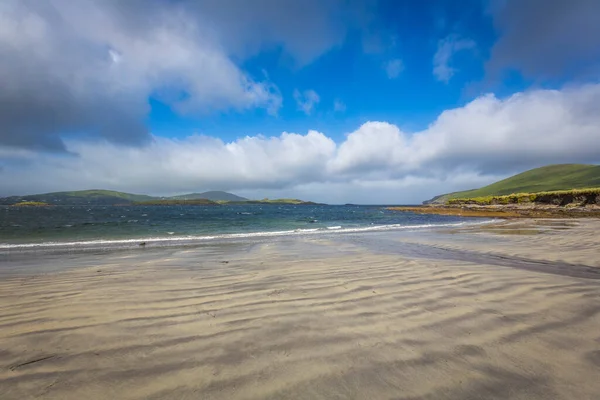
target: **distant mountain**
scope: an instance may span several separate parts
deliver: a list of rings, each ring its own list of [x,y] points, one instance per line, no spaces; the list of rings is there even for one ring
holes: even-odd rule
[[[270,199],[266,198],[261,200],[252,200],[236,201],[228,202],[228,204],[236,205],[237,204],[257,204],[278,205],[322,205],[322,203],[317,203],[309,201],[305,201],[298,199]]]
[[[218,202],[245,203],[251,201],[246,198],[222,191],[211,191],[200,193],[192,193],[183,195],[168,197],[161,197],[127,193],[107,190],[88,190],[64,192],[57,192],[20,196],[15,196],[0,198],[0,205],[9,205],[18,204],[24,202],[37,202],[46,203],[50,205],[112,205],[147,204],[193,204],[197,205],[202,204],[215,204]],[[191,201],[188,203],[182,201]]]
[[[58,192],[21,196],[15,196],[0,198],[0,205],[10,205],[20,203],[24,201],[42,202],[54,205],[103,205],[128,204],[138,201],[149,201],[157,198],[151,196],[134,194],[105,190],[88,190],[64,192]]]
[[[256,204],[301,205],[313,205],[317,203],[295,199],[272,199],[252,200],[223,191],[211,191],[200,193],[193,193],[169,197],[160,197],[105,190],[84,190],[82,191],[58,192],[21,196],[15,196],[0,198],[0,205],[13,205],[28,202],[44,203],[48,205],[63,205],[67,206],[80,205],[98,205],[102,206],[111,205],[217,205],[226,203],[231,205]]]
[[[426,204],[441,204],[452,198],[471,198],[478,197],[507,195],[519,193],[534,193],[550,191],[591,188],[595,188],[600,187],[600,165],[570,164],[555,164],[529,170],[492,184],[478,189],[456,192],[437,196],[423,203]]]
[[[248,199],[234,194],[222,191],[208,191],[201,193],[193,193],[175,196],[169,197],[166,199],[177,200],[192,200],[205,199],[213,201],[248,201]]]
[[[217,202],[205,199],[154,199],[154,200],[134,202],[133,205],[143,205],[154,206],[158,205],[162,206],[185,205],[205,206],[209,205],[213,205],[218,206],[219,204]]]

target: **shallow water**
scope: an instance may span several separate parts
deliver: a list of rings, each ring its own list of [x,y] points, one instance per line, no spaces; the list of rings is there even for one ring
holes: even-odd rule
[[[422,215],[390,211],[381,206],[273,205],[226,205],[222,206],[58,206],[45,208],[0,207],[0,253],[12,251],[49,251],[100,250],[122,248],[134,248],[143,243],[145,247],[159,247],[195,245],[210,241],[260,241],[285,236],[331,235],[372,231],[418,229],[448,226],[460,226],[474,222],[481,223],[481,219],[450,216]]]

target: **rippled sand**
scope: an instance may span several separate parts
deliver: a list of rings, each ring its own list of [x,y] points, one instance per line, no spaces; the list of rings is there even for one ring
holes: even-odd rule
[[[581,254],[596,254],[600,245],[597,233],[600,223],[585,221],[566,230],[552,229],[536,235],[513,235],[494,232],[466,230],[450,235],[441,233],[436,244],[428,237],[429,245],[458,252],[465,259],[414,258],[321,241],[293,245],[275,244],[224,256],[205,257],[199,249],[159,255],[155,260],[128,258],[118,262],[48,274],[3,276],[0,281],[0,399],[502,399],[600,399],[600,280],[565,276],[558,269],[551,273],[511,267],[511,263],[494,263],[501,254],[517,267],[530,259],[549,267],[558,261],[597,268],[597,257],[585,264]],[[490,264],[482,262],[490,254]]]

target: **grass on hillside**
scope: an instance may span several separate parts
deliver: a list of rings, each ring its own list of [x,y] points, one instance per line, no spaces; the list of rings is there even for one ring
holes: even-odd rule
[[[466,217],[502,218],[502,219],[519,218],[588,218],[592,217],[596,218],[600,217],[600,213],[596,211],[583,211],[579,210],[575,212],[568,208],[560,207],[547,209],[531,208],[494,208],[490,207],[480,208],[433,206],[398,206],[388,208],[389,210],[403,212],[409,212],[419,214],[448,215]]]
[[[570,164],[559,164],[533,169],[497,182],[479,189],[457,192],[446,195],[445,199],[468,198],[508,195],[516,193],[534,193],[563,190],[582,189],[593,187],[600,187],[600,166],[596,165]]]
[[[575,202],[583,203],[588,202],[595,202],[600,194],[600,188],[587,188],[581,189],[550,191],[531,193],[515,193],[507,195],[497,196],[486,196],[470,197],[452,198],[447,200],[446,204],[451,205],[475,204],[480,205],[496,205],[516,204],[537,203],[552,204],[564,202],[568,203]]]
[[[49,204],[44,202],[34,201],[21,201],[23,202],[16,203],[12,206],[18,206],[16,207],[25,206],[35,206],[33,207],[42,206],[49,206]]]

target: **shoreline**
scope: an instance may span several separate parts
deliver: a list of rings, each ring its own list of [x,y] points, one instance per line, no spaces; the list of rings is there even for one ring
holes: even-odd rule
[[[598,334],[600,327],[600,261],[597,257],[599,219],[556,220],[525,219],[414,232],[387,231],[370,234],[268,241],[249,247],[184,248],[154,251],[42,258],[15,265],[31,273],[0,276],[0,390],[3,400],[34,398],[69,400],[206,398],[234,400],[263,399],[395,398],[400,393],[412,399],[551,399],[593,398],[600,392]],[[42,266],[70,265],[69,269],[44,272]]]
[[[539,207],[511,205],[492,205],[488,206],[476,205],[459,205],[455,206],[445,205],[424,205],[420,206],[400,206],[386,207],[389,211],[410,212],[418,214],[425,214],[455,216],[470,217],[482,217],[506,219],[520,219],[543,218],[555,219],[576,218],[600,218],[600,208],[582,207],[571,207],[549,206]]]
[[[223,243],[224,244],[245,241],[278,240],[283,238],[324,237],[348,234],[356,234],[372,232],[405,231],[454,227],[465,225],[480,225],[482,221],[457,221],[422,224],[402,224],[368,225],[356,227],[333,226],[314,228],[302,228],[279,231],[266,231],[227,233],[218,233],[194,236],[190,235],[180,236],[166,236],[81,240],[77,241],[69,240],[60,241],[13,243],[0,243],[0,255],[12,252],[57,252],[66,251],[73,252],[123,250],[130,250],[138,248],[142,242],[144,248],[165,248],[190,247]]]

